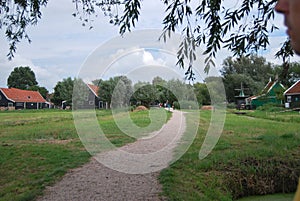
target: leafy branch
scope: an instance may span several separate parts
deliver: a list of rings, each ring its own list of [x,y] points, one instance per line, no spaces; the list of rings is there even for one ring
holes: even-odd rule
[[[239,57],[244,56],[268,47],[269,43],[269,35],[279,28],[273,23],[274,15],[274,7],[278,0],[241,0],[235,7],[229,8],[225,6],[225,0],[200,0],[196,6],[194,1],[188,0],[161,0],[165,7],[165,16],[162,22],[164,26],[160,39],[167,40],[175,31],[180,31],[182,35],[182,40],[178,48],[177,56],[178,60],[177,64],[182,68],[185,68],[185,63],[188,63],[186,74],[187,79],[194,80],[193,66],[197,56],[196,51],[199,47],[205,46],[204,55],[206,55],[204,72],[209,72],[210,67],[215,65],[214,61],[221,48],[225,48],[231,51],[233,55]],[[72,0],[76,11],[72,14],[82,20],[82,26],[91,25],[88,27],[92,28],[92,17],[98,17],[100,11],[103,15],[109,18],[110,23],[119,27],[120,34],[131,31],[138,21],[142,5],[142,0]],[[47,5],[48,0],[13,0],[15,1],[2,0],[0,3],[0,29],[5,29],[5,33],[9,44],[9,49],[8,58],[11,59],[16,51],[17,44],[24,38],[31,42],[26,30],[27,26],[36,24],[41,17],[41,8]],[[276,55],[283,60],[284,64],[293,54],[288,39]]]

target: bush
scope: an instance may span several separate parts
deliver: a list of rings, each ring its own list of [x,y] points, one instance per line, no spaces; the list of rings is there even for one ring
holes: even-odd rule
[[[268,159],[257,159],[249,157],[239,162],[239,164],[230,164],[230,167],[224,167],[224,171],[226,179],[224,183],[226,187],[231,193],[234,199],[238,199],[238,198],[256,195],[260,195],[280,193],[288,193],[295,192],[297,185],[299,177],[300,170],[299,165],[299,160],[281,159],[272,158]],[[230,168],[231,171],[227,171]]]
[[[227,106],[228,109],[236,109],[236,107],[237,107],[235,103],[228,103]]]
[[[180,109],[180,105],[179,102],[175,101],[177,102],[173,102],[174,109]]]
[[[257,110],[271,112],[277,112],[282,111],[285,109],[281,106],[283,105],[273,103],[269,103],[267,104],[266,104],[257,108]]]

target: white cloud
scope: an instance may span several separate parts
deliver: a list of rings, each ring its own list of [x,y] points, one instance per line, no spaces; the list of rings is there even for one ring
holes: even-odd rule
[[[53,68],[49,72],[49,70],[36,65],[29,59],[25,58],[18,54],[17,53],[12,61],[8,61],[5,57],[0,58],[0,63],[2,74],[1,72],[2,76],[0,78],[0,86],[3,87],[7,87],[7,79],[15,67],[21,67],[29,66],[34,73],[35,73],[36,79],[39,85],[45,87],[51,92],[53,88],[59,79],[60,79],[59,74],[56,73],[62,71],[59,67],[58,69]]]

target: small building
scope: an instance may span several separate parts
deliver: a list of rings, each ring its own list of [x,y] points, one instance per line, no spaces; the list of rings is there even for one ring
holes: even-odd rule
[[[93,103],[95,107],[95,108],[99,109],[104,107],[103,104],[103,103],[100,99],[99,94],[98,96],[99,87],[95,85],[89,84],[87,84],[88,88],[89,88],[91,93],[90,92],[89,99],[89,104],[92,104]]]
[[[269,81],[262,91],[259,95],[252,96],[250,97],[246,100],[247,104],[250,104],[250,108],[253,109],[255,109],[259,107],[269,103],[278,104],[283,104],[283,93],[285,89],[285,87],[277,80],[273,81],[270,79]]]
[[[76,105],[76,109],[97,109],[104,108],[104,104],[103,103],[98,95],[99,87],[95,85],[90,84],[86,84],[87,88],[83,90],[81,92],[83,91],[83,94],[79,94],[79,95],[77,98],[73,99],[73,104],[75,104],[74,107]]]
[[[289,88],[284,92],[285,106],[287,108],[295,109],[296,108],[300,108],[300,80],[299,80],[295,83]]]
[[[38,91],[20,90],[22,89],[12,88],[0,88],[0,108],[3,109],[37,109],[48,108],[49,106],[47,102]]]

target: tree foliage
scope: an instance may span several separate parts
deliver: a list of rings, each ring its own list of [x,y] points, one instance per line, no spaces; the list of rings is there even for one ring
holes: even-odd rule
[[[289,64],[289,68],[287,72],[286,73],[286,78],[283,78],[281,72],[282,74],[282,69],[284,68],[284,64],[282,65],[276,65],[274,69],[275,73],[279,75],[279,78],[284,86],[290,86],[300,79],[300,63],[296,62],[293,62]]]
[[[252,55],[248,57],[241,57],[237,59],[232,58],[234,57],[229,57],[224,60],[222,70],[221,68],[221,73],[225,78],[227,75],[234,74],[243,74],[249,76],[255,81],[264,83],[269,80],[270,77],[275,78],[273,68],[271,63],[267,62],[265,58],[254,55]]]
[[[2,0],[0,3],[0,29],[5,29],[5,34],[9,43],[9,52],[7,55],[10,60],[16,51],[16,47],[17,43],[24,38],[31,42],[31,41],[27,33],[27,26],[36,25],[39,19],[41,18],[42,14],[41,8],[47,5],[48,0]]]
[[[271,63],[267,62],[265,58],[254,55],[247,57],[241,57],[237,59],[230,57],[226,58],[223,63],[223,68],[221,69],[221,73],[223,76],[224,83],[227,99],[229,102],[233,102],[235,100],[235,96],[239,95],[240,90],[243,86],[245,95],[255,95],[259,93],[270,79],[274,80],[278,78],[278,75],[273,67]]]
[[[12,87],[21,89],[26,90],[30,89],[32,87],[37,86],[38,82],[36,80],[35,74],[31,69],[31,68],[27,66],[25,67],[20,66],[22,67],[17,67],[12,71],[7,80],[7,85],[9,88],[13,88]]]
[[[194,86],[194,92],[196,96],[198,103],[202,105],[210,105],[211,103],[209,92],[207,88],[206,84],[202,83],[195,83]]]
[[[188,63],[186,74],[189,79],[193,79],[194,75],[193,68],[193,63],[196,58],[196,48],[204,45],[205,49],[204,54],[207,55],[205,70],[207,72],[212,64],[213,66],[216,54],[222,47],[226,48],[233,52],[233,55],[240,56],[256,52],[260,49],[266,49],[269,44],[269,34],[279,28],[273,23],[274,15],[274,8],[277,0],[244,0],[237,2],[235,6],[229,6],[230,1],[220,0],[201,0],[196,3],[190,0],[161,0],[165,8],[165,16],[162,20],[163,28],[161,39],[167,40],[173,32],[178,31],[182,33],[182,41],[179,47],[177,56],[179,66],[184,68],[184,62]],[[89,25],[92,29],[92,22],[95,17],[102,13],[107,16],[110,23],[119,26],[120,34],[131,31],[138,21],[142,6],[142,0],[73,0],[75,7],[75,11],[73,15],[79,18],[84,26]],[[10,45],[8,56],[10,59],[16,51],[16,45],[22,38],[26,38],[30,41],[26,31],[27,26],[34,25],[41,17],[41,9],[47,5],[48,0],[25,0],[11,1],[5,0],[0,2],[0,29],[5,29],[5,33]],[[281,49],[275,56],[282,58],[285,63],[293,53],[288,40],[283,45]],[[285,72],[288,70],[289,65],[284,65]]]
[[[132,85],[132,81],[130,80],[125,76],[115,76],[117,77],[110,78],[107,80],[100,80],[98,81],[99,91],[98,93],[101,98],[102,101],[107,102],[110,106],[115,107],[123,106],[128,105],[130,97],[127,97],[133,94],[132,90],[133,91]]]
[[[137,102],[138,102],[142,105],[147,106],[145,107],[150,107],[150,104],[155,102],[157,99],[157,92],[155,86],[147,82],[139,82],[134,85],[134,90],[133,99]]]
[[[63,101],[66,101],[64,102],[66,106],[71,106],[72,104],[72,97],[73,91],[74,81],[75,80],[70,77],[67,78],[62,80],[58,82],[54,88],[54,92],[53,97],[51,100],[55,105],[61,106]]]
[[[121,107],[126,106],[130,102],[135,105],[140,104],[148,107],[153,104],[166,103],[172,104],[175,102],[182,104],[184,101],[189,104],[192,102],[196,103],[198,99],[200,105],[210,103],[210,99],[208,91],[205,85],[200,83],[193,85],[188,84],[178,79],[165,80],[158,76],[153,78],[152,82],[142,82],[140,81],[134,84],[125,76],[117,76],[106,80],[97,80],[92,83],[96,84],[98,81],[99,90],[98,94],[102,101],[106,102],[113,107]],[[197,86],[202,85],[199,87]]]

